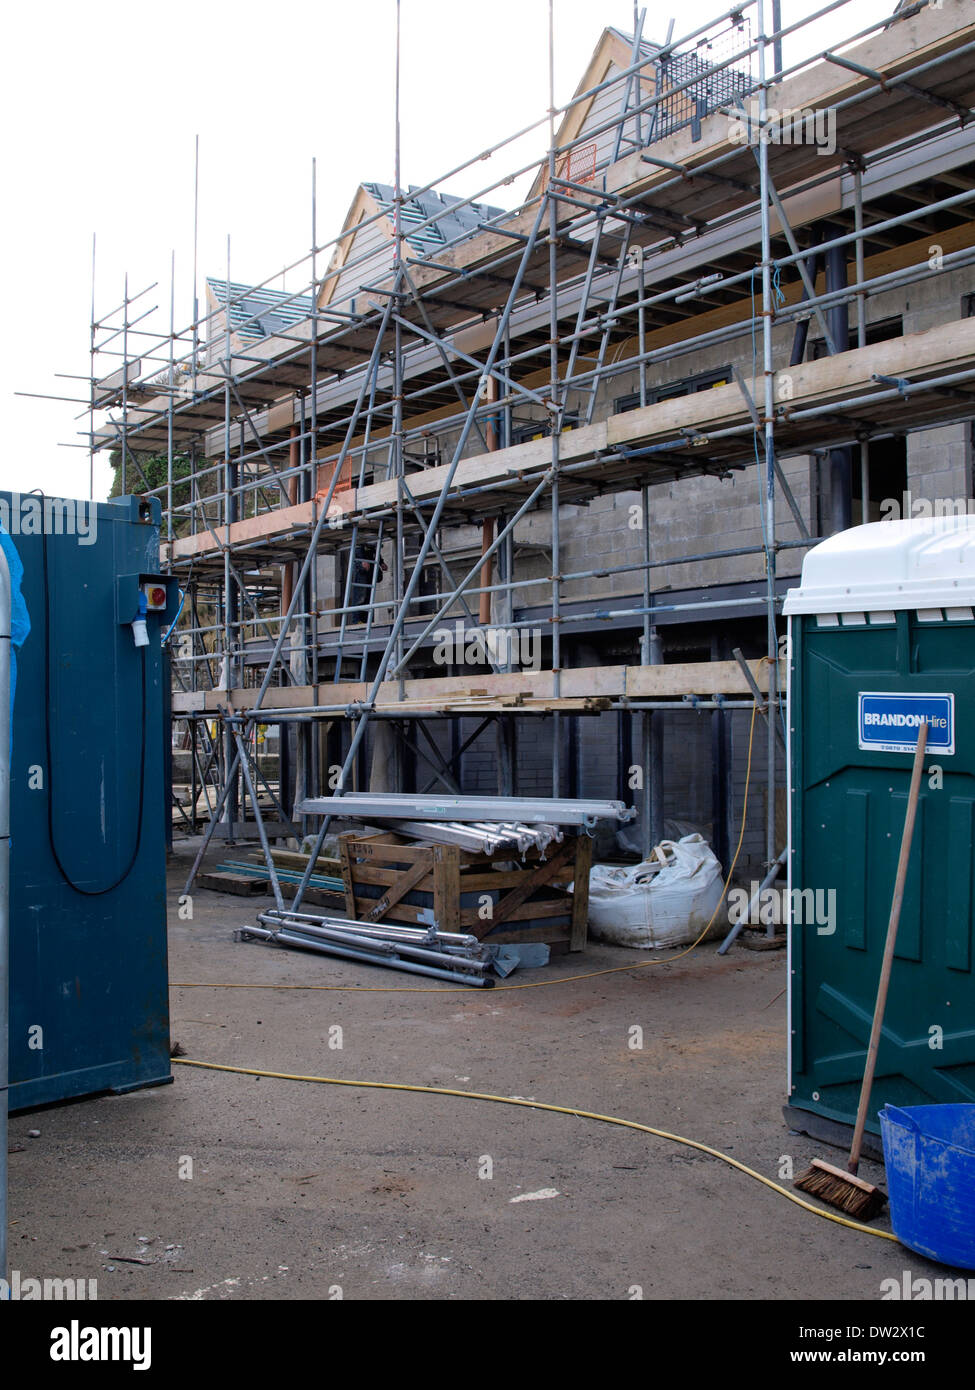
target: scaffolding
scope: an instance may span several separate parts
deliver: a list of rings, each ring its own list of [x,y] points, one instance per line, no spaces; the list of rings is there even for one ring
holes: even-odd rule
[[[233,281],[230,255],[189,325],[177,330],[172,292],[167,333],[146,327],[145,289],[92,320],[87,447],[118,450],[123,486],[161,499],[165,563],[185,592],[184,613],[171,645],[174,731],[190,752],[190,794],[178,812],[190,834],[206,825],[190,884],[213,836],[260,839],[279,911],[283,905],[271,841],[316,833],[294,906],[297,910],[330,824],[301,809],[319,795],[365,789],[364,739],[385,740],[391,790],[402,790],[408,763],[418,791],[438,786],[456,795],[460,752],[494,728],[498,794],[517,792],[517,731],[527,719],[551,721],[551,796],[579,794],[573,761],[586,717],[610,710],[640,723],[640,826],[645,849],[662,837],[662,718],[679,709],[727,713],[758,704],[766,729],[765,865],[781,858],[775,796],[783,751],[780,557],[817,542],[781,468],[785,458],[814,453],[828,461],[831,530],[851,525],[851,449],[975,415],[975,319],[870,344],[866,310],[872,296],[973,264],[975,177],[957,177],[972,111],[975,25],[968,0],[919,1],[866,28],[853,25],[854,0],[835,0],[774,33],[767,0],[748,0],[680,38],[649,44],[638,14],[624,65],[556,107],[550,8],[548,112],[422,188],[402,184],[397,116],[394,186],[373,212],[320,243],[313,162],[309,253],[284,271],[304,284],[292,294]],[[651,489],[737,474],[755,477],[763,528],[760,543],[657,557]],[[562,513],[609,492],[636,497],[643,551],[622,563],[562,569]],[[764,623],[761,656],[665,663],[659,624],[704,613],[716,623],[746,614]],[[709,391],[651,400],[650,368],[727,343],[751,345],[751,370]],[[762,562],[761,591],[727,597],[662,593],[654,578],[674,566],[747,556]],[[572,665],[574,635],[597,623],[634,632],[632,659],[618,664]],[[437,191],[547,134],[547,152],[458,199]],[[847,15],[853,32],[829,49],[782,67],[783,40],[798,48],[806,25]],[[547,518],[548,541],[532,555],[551,572],[520,575],[516,528],[527,516]],[[389,263],[376,275],[374,250],[355,250],[363,232],[392,223]],[[638,386],[625,410],[602,419],[601,394],[635,373]],[[606,606],[599,583],[630,575],[639,592]],[[443,648],[445,624],[477,649],[476,665]],[[515,210],[491,207],[519,179],[533,183]],[[541,642],[542,663],[526,670],[521,641]],[[938,259],[917,252],[918,232],[945,245]],[[146,455],[166,457],[164,482],[146,476]],[[277,727],[276,756],[262,755],[261,734]],[[825,355],[808,358],[810,324],[820,333]],[[589,604],[566,599],[571,586],[594,586]],[[795,330],[787,361],[774,334]],[[883,203],[895,183],[909,205]],[[515,600],[534,597],[533,611],[519,618]],[[799,536],[780,535],[783,515]]]

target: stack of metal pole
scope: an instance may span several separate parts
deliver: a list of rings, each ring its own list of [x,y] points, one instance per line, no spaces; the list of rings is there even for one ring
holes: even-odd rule
[[[439,844],[456,845],[462,849],[477,853],[493,854],[502,850],[510,850],[522,856],[530,849],[537,849],[543,854],[550,844],[561,842],[564,837],[560,828],[553,824],[541,823],[531,826],[515,822],[492,823],[483,821],[466,823],[460,821],[444,822],[412,821],[390,818],[383,821],[385,827],[405,836]]]
[[[494,980],[489,974],[490,954],[475,936],[393,924],[376,924],[287,910],[270,909],[258,915],[259,926],[248,926],[235,931],[235,939],[243,941],[256,939],[295,949],[306,950],[447,980],[475,987],[493,987]]]

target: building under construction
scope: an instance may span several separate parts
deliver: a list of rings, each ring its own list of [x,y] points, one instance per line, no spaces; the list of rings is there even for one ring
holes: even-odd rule
[[[359,185],[342,229],[317,229],[308,259],[287,271],[296,292],[235,282],[231,266],[211,268],[191,325],[149,338],[137,295],[92,324],[91,450],[119,450],[123,492],[154,491],[163,501],[165,565],[186,595],[172,656],[176,832],[299,840],[320,826],[301,806],[333,791],[445,792],[621,798],[640,812],[609,849],[646,853],[675,823],[704,831],[723,866],[731,861],[749,771],[751,792],[740,871],[761,877],[786,846],[782,598],[811,546],[829,534],[894,511],[968,508],[975,409],[975,126],[975,15],[969,0],[920,0],[863,29],[849,0],[773,32],[773,12],[759,0],[732,8],[686,36],[604,30],[573,99],[422,188],[396,180]],[[804,27],[828,12],[842,41],[811,55]],[[507,168],[507,148],[533,134],[549,145],[544,159]],[[485,173],[474,196],[455,196],[470,167]],[[166,480],[152,488],[144,461],[164,456]]]

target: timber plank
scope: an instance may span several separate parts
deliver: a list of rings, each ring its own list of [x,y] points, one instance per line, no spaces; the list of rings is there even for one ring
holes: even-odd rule
[[[266,895],[270,892],[270,880],[224,871],[213,871],[199,874],[197,880],[199,888],[246,897]]]
[[[525,874],[520,884],[497,903],[491,920],[497,924],[509,919],[516,908],[520,907],[537,888],[547,885],[556,871],[565,865],[575,850],[575,841],[569,841],[560,846],[551,859],[537,865],[531,872]]]
[[[572,903],[572,919],[570,937],[570,950],[574,951],[583,950],[586,944],[588,928],[589,892],[590,871],[592,861],[593,841],[588,835],[581,835],[576,838],[575,845],[576,850],[574,865]]]
[[[506,917],[504,922],[529,921],[540,918],[547,919],[558,919],[569,934],[571,903],[569,896],[565,895],[559,898],[541,899],[512,908]],[[485,939],[491,934],[494,924],[491,919],[480,919],[477,908],[463,908],[460,913],[461,930],[477,935],[479,939]]]
[[[610,666],[570,668],[562,672],[562,690],[581,698],[587,696],[620,699],[679,698],[685,694],[749,696],[750,689],[736,661],[712,662],[678,662],[655,666]],[[243,713],[252,709],[256,691],[244,688],[227,693],[221,690],[173,693],[173,709],[176,714],[215,712],[221,704]],[[531,683],[538,701],[544,701],[555,687],[551,671],[478,676],[478,682],[494,693],[510,694]],[[470,677],[461,676],[411,680],[404,682],[407,696],[435,696],[438,702],[462,701],[470,686]],[[295,686],[272,690],[268,695],[269,708],[301,707],[315,704],[315,686]],[[329,705],[345,705],[366,699],[369,689],[368,683],[350,682],[319,687]],[[765,659],[748,662],[761,691],[768,690],[768,669]],[[377,708],[400,708],[395,691],[380,692]],[[523,707],[510,711],[516,715]]]
[[[396,880],[371,908],[362,920],[372,922],[380,921],[410,891],[422,889],[423,882],[430,873],[429,861],[422,860],[417,862],[407,871],[397,876]],[[353,865],[353,879],[361,881],[357,866]]]
[[[435,920],[438,930],[457,933],[460,929],[460,851],[457,846],[433,845],[434,873],[434,896]]]

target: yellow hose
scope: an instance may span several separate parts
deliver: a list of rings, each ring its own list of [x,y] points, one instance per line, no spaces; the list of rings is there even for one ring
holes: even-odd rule
[[[471,1092],[450,1088],[401,1083],[356,1080],[300,1074],[293,1074],[220,1064],[185,1058],[173,1058],[174,1064],[226,1072],[283,1080],[366,1089],[377,1089],[449,1096],[508,1105],[572,1116],[638,1131],[688,1147],[718,1159],[748,1176],[807,1211],[836,1223],[875,1237],[896,1241],[895,1235],[851,1220],[814,1205],[731,1156],[700,1142],[637,1122],[585,1110],[487,1093]]]

